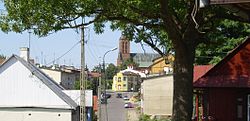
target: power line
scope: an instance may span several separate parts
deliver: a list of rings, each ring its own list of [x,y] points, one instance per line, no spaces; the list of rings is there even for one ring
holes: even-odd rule
[[[57,61],[67,54],[78,45],[81,41],[79,41],[73,45],[70,49],[60,56],[52,61],[46,64],[47,65],[49,65],[56,61]]]
[[[91,56],[93,57],[96,62],[98,62],[97,56],[96,56],[89,46],[87,46],[88,50],[89,51]]]

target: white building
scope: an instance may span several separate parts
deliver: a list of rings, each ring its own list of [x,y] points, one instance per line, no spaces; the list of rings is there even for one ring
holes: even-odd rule
[[[70,90],[74,89],[76,80],[79,80],[80,76],[80,71],[79,71],[75,69],[69,69],[57,67],[51,67],[53,68],[45,67],[40,67],[41,70],[51,78],[66,89],[70,89]]]
[[[77,103],[71,98],[63,92],[64,88],[62,87],[54,81],[32,64],[15,55],[13,55],[6,61],[0,66],[0,96],[1,94],[0,103],[0,115],[1,121],[79,121],[79,110]]]

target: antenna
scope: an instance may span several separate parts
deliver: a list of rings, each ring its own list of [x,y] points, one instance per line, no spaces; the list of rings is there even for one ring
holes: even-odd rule
[[[55,51],[53,55],[54,56],[53,63],[54,66],[55,64]]]

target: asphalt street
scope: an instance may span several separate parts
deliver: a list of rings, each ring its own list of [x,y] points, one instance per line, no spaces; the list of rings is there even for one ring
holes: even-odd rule
[[[107,105],[104,104],[101,105],[102,110],[101,111],[101,115],[102,113],[101,118],[102,120],[100,121],[124,121],[128,120],[126,118],[127,112],[125,108],[124,107],[124,102],[122,98],[116,98],[116,93],[109,93],[111,94],[111,98],[108,99],[108,101]],[[106,107],[107,106],[107,109]]]

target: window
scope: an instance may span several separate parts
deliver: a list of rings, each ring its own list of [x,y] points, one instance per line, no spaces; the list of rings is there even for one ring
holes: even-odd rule
[[[123,87],[126,87],[126,84],[123,84]]]
[[[118,82],[121,82],[121,77],[118,77]]]
[[[123,81],[127,81],[127,77],[123,77]]]

